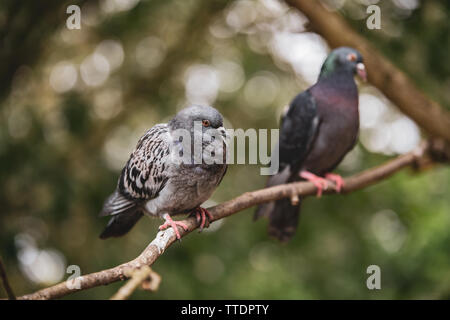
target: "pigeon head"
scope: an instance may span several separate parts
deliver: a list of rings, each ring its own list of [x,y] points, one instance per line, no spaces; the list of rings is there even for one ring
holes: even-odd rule
[[[350,73],[353,75],[357,75],[364,81],[366,81],[366,74],[365,67],[363,63],[363,59],[361,54],[355,49],[347,47],[339,47],[331,52],[326,59],[322,67],[319,79],[329,77],[330,75],[342,73]]]
[[[193,132],[196,122],[199,126],[200,123],[204,131],[210,129],[219,129],[223,128],[223,120],[222,116],[215,108],[208,106],[203,106],[196,105],[188,107],[182,110],[169,122],[169,126],[172,130],[179,129],[185,129]]]
[[[190,164],[192,160],[196,163],[200,163],[204,162],[208,164],[217,163],[224,163],[225,159],[225,152],[224,143],[226,143],[227,135],[225,128],[223,126],[223,119],[221,114],[215,109],[211,107],[194,105],[180,111],[168,124],[172,133],[172,137],[180,148],[185,151],[191,149],[190,156],[186,152],[182,152],[183,162]],[[195,151],[198,145],[202,151],[201,158],[194,158],[198,155]],[[187,134],[191,139],[185,139]]]

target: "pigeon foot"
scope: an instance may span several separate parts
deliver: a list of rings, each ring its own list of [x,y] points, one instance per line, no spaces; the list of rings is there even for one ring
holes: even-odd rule
[[[299,173],[300,177],[311,182],[316,186],[317,190],[317,197],[320,198],[324,189],[325,191],[328,187],[328,181],[324,178],[318,176],[308,171],[304,170]]]
[[[164,214],[163,217],[165,219],[165,223],[160,226],[159,225],[159,230],[164,230],[170,227],[175,231],[177,239],[180,240],[181,238],[178,228],[178,226],[180,226],[186,231],[188,230],[188,226],[184,223],[180,221],[176,221],[171,218],[169,214]]]
[[[327,173],[325,176],[325,178],[334,182],[335,184],[336,190],[339,194],[341,192],[343,185],[344,187],[344,182],[343,178],[339,175],[331,173]]]
[[[193,212],[193,214],[195,214],[197,222],[198,223],[200,223],[201,221],[200,228],[200,232],[202,231],[207,221],[207,227],[209,226],[210,222],[213,218],[212,216],[207,209],[201,207],[197,207]],[[207,218],[208,216],[208,220]]]

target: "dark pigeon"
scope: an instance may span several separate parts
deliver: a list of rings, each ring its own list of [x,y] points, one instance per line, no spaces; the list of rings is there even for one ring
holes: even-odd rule
[[[280,167],[279,172],[268,179],[267,187],[302,180],[308,180],[314,183],[318,190],[318,196],[322,195],[322,190],[327,188],[328,180],[334,181],[339,192],[344,183],[341,177],[331,173],[356,143],[359,130],[358,92],[354,77],[357,73],[365,81],[366,75],[361,55],[357,50],[346,47],[341,47],[332,51],[323,64],[317,83],[295,97],[281,121],[280,136],[278,146]],[[262,216],[269,217],[269,234],[284,242],[290,240],[295,233],[298,222],[301,200],[296,205],[292,205],[290,199],[283,199],[275,202],[260,205],[255,213],[255,220]]]

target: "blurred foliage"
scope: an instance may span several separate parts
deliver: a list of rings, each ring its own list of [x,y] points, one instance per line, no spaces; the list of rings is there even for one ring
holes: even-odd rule
[[[382,27],[381,32],[374,32],[364,27],[360,20],[350,20],[355,28],[370,40],[374,42],[392,62],[408,74],[427,94],[450,110],[450,85],[448,76],[450,72],[450,62],[448,58],[448,52],[450,52],[450,23],[448,15],[450,11],[450,1],[379,1],[382,14]],[[360,6],[355,8],[354,3],[347,0],[346,11],[348,15],[352,11],[365,10]],[[417,10],[408,10],[409,6],[421,5]],[[400,2],[403,6],[397,6]]]
[[[193,89],[210,88],[216,76],[210,66],[226,72],[214,96],[206,96],[234,128],[277,128],[279,114],[292,97],[310,84],[266,46],[275,33],[301,34],[305,18],[275,1],[176,0],[70,1],[82,5],[82,30],[68,30],[65,26],[67,1],[29,1],[0,2],[0,205],[0,253],[5,262],[11,283],[17,294],[25,294],[67,277],[66,265],[79,265],[83,274],[111,267],[136,257],[154,236],[160,221],[144,218],[126,237],[104,241],[97,238],[107,220],[96,217],[104,200],[114,188],[121,168],[140,135],[148,128],[167,119],[193,99],[189,92],[189,75],[199,74]],[[266,236],[266,221],[252,222],[253,208],[213,224],[211,231],[191,235],[171,247],[152,267],[163,277],[160,290],[155,293],[137,291],[132,298],[153,299],[317,299],[366,298],[371,299],[450,298],[450,201],[449,197],[450,171],[448,167],[438,166],[418,175],[406,170],[375,186],[351,194],[304,200],[298,234],[289,244],[281,245]],[[375,1],[346,1],[338,9],[345,18],[433,98],[450,108],[449,45],[449,1],[410,1],[417,5],[405,10],[405,1],[382,1],[382,30],[368,30],[365,26],[365,6]],[[259,175],[259,165],[231,165],[225,178],[211,200],[221,202],[263,186],[266,178]],[[340,170],[345,176],[381,163],[389,156],[371,152],[360,143]],[[101,299],[111,297],[121,284],[115,284],[88,290],[66,297],[80,299]],[[366,267],[372,264],[380,265],[382,274],[382,290],[369,291],[366,286]],[[107,72],[101,68],[92,76],[88,58],[104,67],[104,55],[107,59]],[[103,51],[103,59],[90,54]],[[6,295],[0,288],[0,298]]]

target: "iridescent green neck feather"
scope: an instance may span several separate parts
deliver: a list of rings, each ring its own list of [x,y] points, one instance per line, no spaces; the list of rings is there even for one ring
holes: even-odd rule
[[[331,53],[326,59],[322,66],[321,71],[319,77],[319,79],[326,78],[335,72],[336,66],[335,60],[336,56],[334,53]]]

